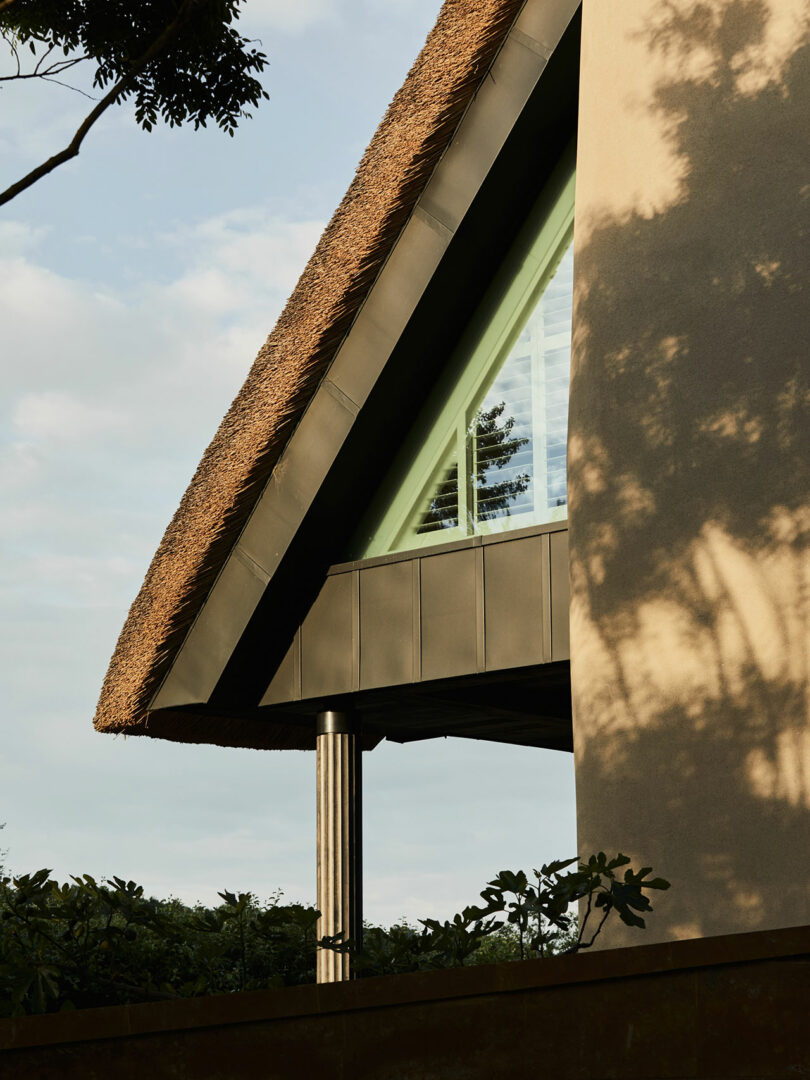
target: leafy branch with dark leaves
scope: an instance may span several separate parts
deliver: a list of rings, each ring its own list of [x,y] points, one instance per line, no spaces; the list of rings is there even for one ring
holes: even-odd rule
[[[90,986],[103,994],[136,994],[140,1001],[175,995],[160,993],[151,983],[146,971],[135,986],[127,976],[121,946],[136,941],[140,927],[161,935],[168,931],[156,902],[144,899],[142,886],[117,878],[102,884],[87,874],[61,885],[51,880],[48,869],[33,874],[0,881],[0,943],[2,947],[0,986],[5,981],[11,1013],[25,1011],[46,1012],[52,1003],[71,1001],[74,994],[81,1000]]]
[[[378,927],[364,929],[362,948],[340,939],[323,940],[319,945],[351,954],[354,971],[359,975],[384,974],[449,967],[506,958],[503,948],[494,951],[489,944],[499,939],[502,946],[514,934],[515,959],[539,958],[591,948],[612,911],[627,925],[642,929],[646,926],[643,915],[652,911],[652,905],[644,890],[666,890],[671,884],[663,878],[648,878],[652,868],[630,869],[630,858],[620,853],[610,860],[602,851],[581,864],[576,858],[549,863],[533,871],[534,883],[524,871],[501,871],[480,894],[484,905],[469,906],[450,920],[421,919],[421,931],[404,923],[386,930]],[[598,922],[594,928],[592,919],[598,912]]]
[[[0,1016],[147,1001],[302,984],[314,981],[316,948],[330,948],[351,954],[353,969],[358,976],[401,973],[576,952],[591,947],[613,911],[625,924],[642,929],[652,908],[646,891],[668,889],[668,882],[651,876],[649,867],[634,872],[624,854],[609,859],[601,852],[582,863],[572,860],[549,863],[531,877],[522,871],[501,871],[480,894],[483,904],[468,907],[448,920],[422,919],[419,927],[403,922],[388,928],[366,927],[361,949],[337,936],[317,939],[318,911],[312,906],[279,903],[279,892],[262,904],[251,892],[220,891],[221,904],[213,908],[147,897],[141,885],[116,877],[102,882],[85,873],[60,886],[46,869],[12,878],[0,875]]]
[[[53,82],[57,74],[88,61],[95,65],[92,83],[103,95],[78,127],[68,145],[0,193],[0,205],[9,201],[59,166],[77,156],[88,132],[108,108],[132,98],[136,120],[145,131],[150,131],[160,117],[172,127],[191,121],[196,129],[212,121],[232,137],[240,119],[252,115],[245,110],[269,96],[257,78],[267,65],[267,57],[234,29],[243,0],[0,0],[0,35],[7,44],[16,70],[0,78],[4,82],[35,78]],[[36,62],[29,73],[22,70],[19,50],[28,48]]]
[[[542,957],[548,954],[562,934],[568,938],[565,948],[555,950],[571,954],[592,946],[611,913],[615,912],[626,925],[644,929],[646,924],[640,912],[652,912],[652,905],[644,890],[667,890],[671,884],[663,878],[649,878],[652,868],[643,866],[638,872],[629,868],[630,858],[620,853],[611,860],[601,851],[581,864],[576,858],[552,862],[533,872],[537,884],[531,885],[525,872],[502,871],[481,894],[485,907],[472,910],[479,919],[498,912],[507,912],[507,921],[518,929],[521,957],[534,954]],[[591,920],[597,912],[600,916],[595,929]],[[578,919],[575,907],[581,905]],[[575,871],[567,869],[577,863]],[[616,873],[626,867],[622,875]]]
[[[278,893],[263,905],[250,893],[220,892],[223,903],[214,909],[145,897],[143,887],[116,877],[102,883],[84,874],[62,885],[51,879],[48,869],[32,874],[0,878],[0,1016],[159,1000],[313,982],[318,910],[298,904],[281,905]]]

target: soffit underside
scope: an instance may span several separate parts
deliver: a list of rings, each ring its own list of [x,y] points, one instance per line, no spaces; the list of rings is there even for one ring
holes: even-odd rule
[[[573,748],[571,726],[570,669],[567,661],[489,674],[467,676],[421,684],[392,687],[245,710],[238,714],[220,714],[213,705],[152,712],[148,720],[151,736],[195,743],[204,742],[227,746],[249,745],[257,748],[311,750],[315,749],[315,716],[326,707],[349,710],[360,719],[363,749],[372,750],[383,738],[400,743],[446,737],[484,740],[570,752]]]

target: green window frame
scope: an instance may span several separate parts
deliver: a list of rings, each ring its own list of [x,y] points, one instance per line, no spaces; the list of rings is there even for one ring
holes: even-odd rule
[[[564,479],[564,436],[567,425],[567,384],[570,359],[570,319],[558,336],[556,348],[556,384],[553,404],[538,408],[537,403],[550,402],[548,387],[538,385],[545,379],[547,351],[541,358],[520,342],[530,336],[531,323],[561,267],[571,277],[575,185],[574,152],[571,147],[546,185],[465,332],[448,365],[360,527],[354,546],[359,558],[373,557],[566,518],[565,502],[549,508],[549,496],[537,497],[549,474],[542,408],[556,410],[558,432],[561,412],[565,408],[562,455],[557,462],[557,490],[561,464]],[[521,418],[503,415],[507,398]],[[565,351],[564,388],[560,379],[562,347]],[[526,429],[526,409],[531,411],[531,428]]]

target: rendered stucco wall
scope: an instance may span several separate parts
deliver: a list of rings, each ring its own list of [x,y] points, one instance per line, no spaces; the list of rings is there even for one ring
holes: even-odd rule
[[[604,946],[810,923],[810,416],[810,14],[805,0],[584,0],[577,198],[574,341],[569,448],[572,670],[580,852],[621,849],[672,880],[672,891],[659,899],[645,936],[619,933],[605,937]]]

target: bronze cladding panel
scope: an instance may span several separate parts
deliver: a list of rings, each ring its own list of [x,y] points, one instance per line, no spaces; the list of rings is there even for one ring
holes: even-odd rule
[[[303,698],[309,698],[323,695],[351,692],[354,688],[353,607],[354,573],[347,573],[328,577],[303,624],[301,657]]]
[[[476,672],[479,668],[479,655],[483,651],[479,644],[479,619],[478,584],[476,574],[482,549],[467,548],[421,559],[421,651],[422,679],[429,680]]]
[[[551,615],[552,661],[570,659],[569,628],[569,558],[568,531],[550,533]]]
[[[260,703],[261,706],[299,700],[301,696],[301,676],[300,653],[301,632],[300,627],[296,632],[294,639],[284,658],[276,671],[264,696]]]
[[[411,682],[414,677],[413,655],[414,651],[414,562],[407,561],[362,569],[359,575],[360,689],[366,689]]]
[[[261,704],[268,705],[487,671],[491,672],[568,659],[568,546],[566,530],[476,542],[462,548],[375,561],[373,565],[349,564],[328,576],[294,643],[276,671]]]
[[[546,659],[543,622],[544,594],[543,569],[543,552],[548,541],[545,535],[487,545],[484,549],[485,649],[487,671],[541,663]]]

